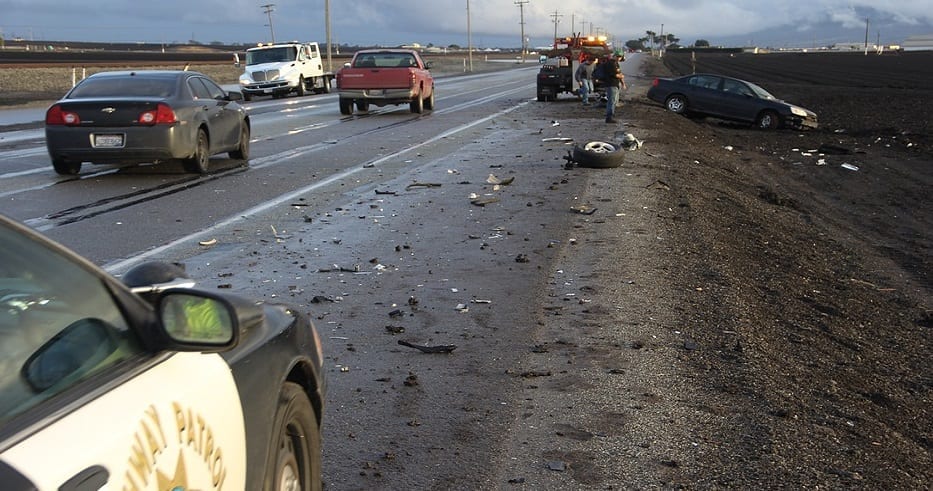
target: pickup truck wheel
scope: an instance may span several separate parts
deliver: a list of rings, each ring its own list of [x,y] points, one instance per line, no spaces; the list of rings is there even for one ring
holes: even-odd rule
[[[300,76],[298,82],[296,89],[296,92],[297,96],[301,97],[305,95],[306,93],[306,84],[305,80],[303,76]]]
[[[341,98],[339,102],[340,113],[344,115],[351,115],[353,111],[353,101],[349,99],[345,99]]]
[[[322,85],[321,92],[326,94],[331,92],[331,82],[330,78],[326,77],[321,77],[322,79]]]
[[[424,108],[428,110],[433,110],[435,106],[435,94],[434,87],[432,87],[431,95],[430,95],[428,99],[424,100]]]
[[[252,99],[252,95],[248,92],[245,91],[241,94],[243,94],[243,100],[247,102],[251,101]]]
[[[358,110],[364,112],[365,112],[369,110],[369,103],[364,101],[357,101],[356,104]]]
[[[420,92],[410,103],[410,111],[413,113],[419,114],[423,113],[424,109],[424,100]]]

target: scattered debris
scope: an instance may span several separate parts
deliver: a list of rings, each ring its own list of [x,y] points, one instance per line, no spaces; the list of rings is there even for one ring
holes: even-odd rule
[[[490,174],[486,181],[487,183],[497,185],[510,185],[514,180],[514,176],[506,179],[501,179],[497,178],[494,174]]]
[[[499,197],[486,197],[484,198],[477,198],[471,199],[471,204],[482,207],[486,206],[488,204],[499,202]]]
[[[544,138],[540,141],[545,142],[572,142],[574,138],[564,137],[552,137],[550,138]]]
[[[419,385],[418,378],[416,377],[418,376],[413,373],[409,372],[409,375],[408,375],[403,383],[406,386],[410,387]]]
[[[671,189],[670,185],[665,182],[661,180],[657,180],[645,187],[648,189],[654,189],[669,190]]]
[[[199,241],[199,245],[202,246],[209,247],[207,246],[212,246],[218,243],[218,242],[216,238],[212,238],[212,239],[201,241]]]
[[[822,154],[831,155],[849,155],[853,153],[850,149],[843,147],[835,145],[829,144],[821,144],[817,151]]]
[[[402,326],[386,325],[385,327],[386,331],[390,333],[391,334],[401,334],[405,332],[405,328]]]
[[[380,195],[396,195],[398,194],[394,191],[381,191],[377,189],[376,191],[375,189],[375,194]]]
[[[391,317],[396,318],[401,317],[405,314],[399,309],[398,309],[391,311],[387,314]]]
[[[439,183],[427,183],[415,182],[406,186],[406,190],[410,190],[410,189],[422,187],[427,188],[441,187],[443,185]]]
[[[852,171],[859,171],[859,167],[856,166],[848,163],[844,163],[840,166],[843,168]]]
[[[520,376],[523,378],[551,377],[553,373],[549,370],[531,370],[527,371],[521,373]]]
[[[472,303],[479,304],[491,304],[492,302],[491,300],[485,299],[478,299],[474,298],[473,300],[472,298]]]
[[[562,461],[549,461],[547,465],[548,470],[559,472],[563,472],[567,470],[567,464]]]
[[[462,313],[465,313],[469,311],[469,309],[465,304],[459,303],[454,309]]]
[[[335,299],[326,296],[320,295],[315,295],[310,301],[311,303],[318,304],[328,302],[332,303],[335,302]]]
[[[518,254],[515,259],[515,262],[520,263],[528,263],[530,262],[530,258],[525,254]]]
[[[580,214],[587,215],[591,215],[596,212],[597,208],[591,208],[587,205],[580,205],[576,206],[571,206],[571,211]]]
[[[426,346],[414,344],[403,340],[398,340],[398,344],[404,346],[416,349],[422,352],[434,354],[435,353],[451,353],[458,347],[455,345],[444,345]],[[408,384],[406,378],[406,386]],[[412,374],[408,377],[411,378]]]

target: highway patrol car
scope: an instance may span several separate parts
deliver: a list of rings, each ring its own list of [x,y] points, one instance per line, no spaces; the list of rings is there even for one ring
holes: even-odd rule
[[[262,304],[219,293],[196,290],[169,265],[150,264],[126,274],[122,283],[79,256],[0,215],[0,488],[7,490],[308,490],[321,488],[321,426],[325,388],[320,340],[310,320],[285,306]]]

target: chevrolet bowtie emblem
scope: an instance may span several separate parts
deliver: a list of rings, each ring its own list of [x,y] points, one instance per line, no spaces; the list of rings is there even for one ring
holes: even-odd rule
[[[100,110],[103,112],[106,113],[112,113],[116,111],[116,109],[112,107],[106,107]]]

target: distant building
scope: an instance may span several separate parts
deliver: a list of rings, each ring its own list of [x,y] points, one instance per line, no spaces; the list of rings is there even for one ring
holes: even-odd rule
[[[906,51],[933,50],[933,34],[928,34],[924,35],[917,35],[908,37],[901,45],[901,48]]]

